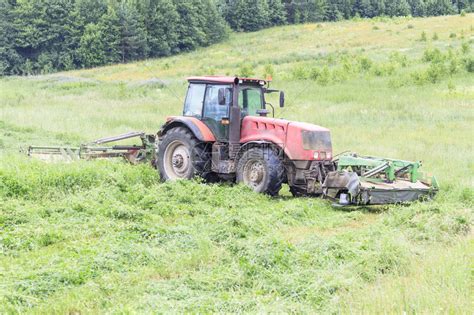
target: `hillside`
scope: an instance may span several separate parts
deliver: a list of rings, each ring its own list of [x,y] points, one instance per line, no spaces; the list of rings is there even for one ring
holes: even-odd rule
[[[325,312],[464,313],[471,307],[472,281],[469,270],[473,256],[474,156],[473,139],[474,111],[474,14],[420,19],[406,18],[365,20],[278,27],[254,33],[232,34],[226,42],[177,56],[134,63],[42,76],[0,78],[0,312],[69,313],[180,311],[199,312]],[[153,168],[106,161],[50,164],[29,160],[17,151],[28,144],[77,144],[100,137],[137,129],[155,133],[166,116],[180,114],[186,85],[185,76],[206,74],[273,76],[272,86],[286,91],[287,107],[276,110],[276,116],[318,124],[331,129],[335,153],[350,149],[361,153],[412,160],[423,160],[423,169],[436,175],[442,189],[435,202],[379,208],[333,209],[327,201],[306,198],[292,199],[286,189],[278,199],[254,194],[245,188],[226,185],[207,185],[197,182],[160,184]]]

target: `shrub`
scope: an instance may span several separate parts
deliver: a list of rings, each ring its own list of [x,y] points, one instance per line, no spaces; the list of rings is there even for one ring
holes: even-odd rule
[[[391,62],[396,63],[402,67],[407,67],[409,63],[407,56],[402,54],[398,52],[394,52],[390,55],[389,59]]]
[[[417,71],[410,74],[411,78],[415,84],[420,85],[422,85],[426,83],[427,82],[427,78],[426,73],[425,71]]]
[[[239,76],[246,77],[250,77],[254,75],[254,73],[252,65],[248,63],[245,63],[241,65],[239,69]]]
[[[372,69],[372,73],[377,76],[387,76],[391,75],[395,72],[395,68],[394,64],[389,62],[389,63],[378,64],[373,66]]]
[[[439,38],[437,33],[435,32],[432,38],[434,41],[438,40]]]
[[[431,63],[427,70],[414,72],[410,75],[414,83],[418,85],[422,85],[428,83],[436,83],[440,82],[447,72],[446,66],[442,63]]]
[[[311,80],[315,80],[316,81],[319,77],[321,73],[321,72],[318,67],[314,67],[310,70],[309,74],[309,77]]]
[[[409,29],[413,29],[414,27],[412,24],[408,24],[407,27]]]
[[[461,49],[462,53],[466,55],[470,52],[470,46],[469,44],[464,42],[463,44],[462,42]]]
[[[342,66],[345,72],[348,73],[353,73],[354,71],[354,67],[352,62],[347,59],[346,59],[342,61]]]
[[[325,66],[320,73],[320,74],[318,77],[317,81],[319,84],[324,86],[329,84],[331,80],[331,75],[328,67],[326,66]]]
[[[275,74],[274,68],[273,68],[272,64],[266,64],[264,67],[263,78],[268,79],[270,76],[270,78],[274,78]]]
[[[424,30],[421,34],[420,40],[423,41],[427,41],[427,36],[425,31]]]
[[[472,57],[464,59],[464,62],[466,70],[467,71],[470,73],[474,73],[474,58]]]
[[[436,83],[440,81],[446,72],[446,68],[445,68],[444,64],[436,63],[432,63],[428,69],[426,78],[427,76],[428,81],[432,83]]]
[[[364,71],[368,71],[372,67],[373,63],[369,58],[365,57],[360,57],[358,61],[359,61],[359,65],[361,70]]]
[[[300,65],[298,66],[296,66],[292,71],[292,77],[297,80],[303,80],[308,79],[308,73],[305,67]]]
[[[459,68],[459,63],[458,59],[454,58],[450,60],[449,65],[449,72],[450,74],[454,74],[458,72]]]
[[[451,33],[449,37],[450,38],[455,38],[458,36],[454,33]]]
[[[425,62],[430,62],[439,63],[444,62],[445,58],[441,51],[437,48],[431,49],[429,48],[424,51],[422,60]]]
[[[334,70],[332,74],[332,79],[336,82],[343,82],[347,80],[348,80],[349,76],[348,72],[342,67]]]
[[[460,15],[461,17],[465,17],[466,15],[466,14],[465,10],[461,10]]]

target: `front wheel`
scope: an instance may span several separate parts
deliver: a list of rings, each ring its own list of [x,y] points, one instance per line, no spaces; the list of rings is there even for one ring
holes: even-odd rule
[[[239,160],[237,166],[237,183],[243,183],[251,188],[256,192],[268,194],[272,196],[278,195],[285,177],[283,164],[276,153],[271,148],[252,148],[245,152]]]

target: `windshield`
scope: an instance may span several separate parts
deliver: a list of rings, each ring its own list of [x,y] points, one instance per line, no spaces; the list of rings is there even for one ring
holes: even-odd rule
[[[248,116],[246,115],[254,116],[258,116],[257,111],[264,108],[262,90],[260,87],[250,86],[242,86],[240,88],[238,102],[242,112],[242,116]]]
[[[190,84],[188,90],[186,98],[183,112],[184,116],[193,116],[199,118],[201,118],[204,96],[206,88],[206,84]]]

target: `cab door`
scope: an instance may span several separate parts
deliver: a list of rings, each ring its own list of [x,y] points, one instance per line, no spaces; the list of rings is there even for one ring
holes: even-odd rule
[[[247,85],[249,86],[244,86],[240,87],[239,92],[238,103],[241,110],[241,114],[242,118],[246,116],[258,116],[258,110],[265,109],[263,95],[261,87],[257,86],[251,86]]]
[[[222,124],[222,118],[229,118],[229,108],[232,102],[232,85],[207,84],[204,98],[204,102],[202,120],[211,130],[218,141],[228,141],[229,133],[229,124]],[[219,103],[219,89],[224,96],[224,102]]]

